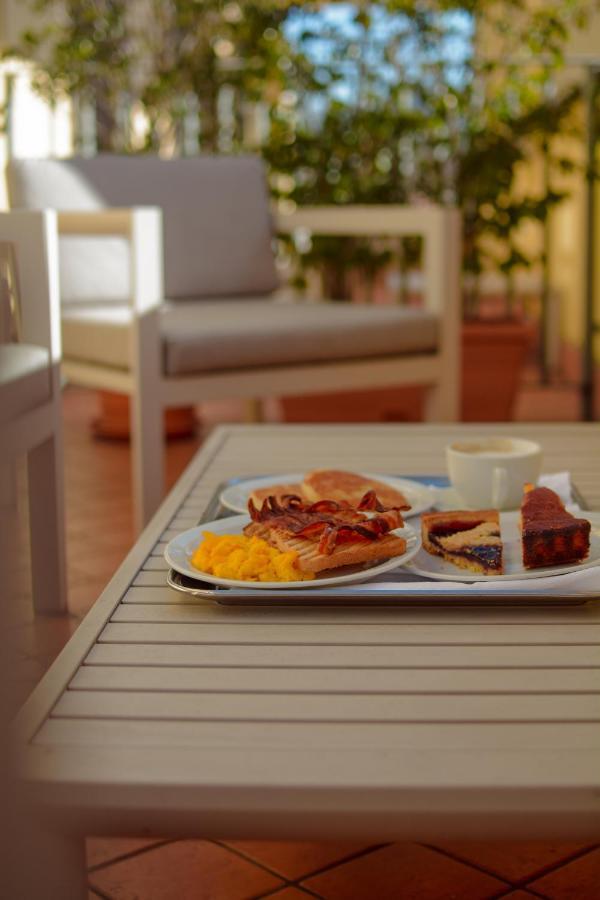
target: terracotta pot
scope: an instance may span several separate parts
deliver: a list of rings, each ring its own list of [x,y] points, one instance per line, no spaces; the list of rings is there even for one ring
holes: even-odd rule
[[[514,406],[520,382],[523,365],[534,343],[536,331],[534,324],[517,320],[474,320],[463,323],[462,333],[462,421],[509,421],[513,418]]]
[[[95,436],[110,439],[128,440],[130,436],[129,407],[129,399],[127,395],[104,391],[98,391],[98,398],[100,409],[100,414],[93,422],[93,431]],[[165,435],[168,439],[188,437],[194,435],[197,425],[197,420],[194,406],[165,409],[164,420]]]
[[[281,398],[280,402],[284,421],[297,423],[302,422],[318,423],[323,422],[391,422],[398,421],[415,422],[422,421],[425,389],[419,386],[401,387],[337,392],[329,394],[308,394]]]

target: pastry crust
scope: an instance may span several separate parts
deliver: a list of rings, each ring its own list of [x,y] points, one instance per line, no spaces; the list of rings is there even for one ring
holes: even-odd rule
[[[503,547],[500,535],[500,523],[498,510],[465,511],[459,510],[439,513],[424,513],[421,518],[422,538],[424,549],[433,555],[437,555],[456,566],[478,573],[491,576],[503,574]]]

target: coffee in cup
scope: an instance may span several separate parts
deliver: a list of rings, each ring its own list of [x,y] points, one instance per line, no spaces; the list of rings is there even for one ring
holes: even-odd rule
[[[451,484],[470,508],[516,509],[520,507],[524,483],[536,483],[541,470],[542,451],[539,443],[518,438],[502,437],[459,439],[446,447],[447,467]]]

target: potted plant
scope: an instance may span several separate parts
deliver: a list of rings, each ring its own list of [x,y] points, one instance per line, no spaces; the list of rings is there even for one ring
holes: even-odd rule
[[[555,172],[572,167],[572,161],[552,149],[552,137],[570,130],[579,90],[573,89],[558,97],[544,98],[520,113],[498,118],[485,129],[474,131],[461,159],[457,181],[457,192],[463,213],[464,241],[464,320],[462,338],[463,366],[463,393],[462,416],[465,421],[511,420],[523,366],[539,338],[539,306],[542,298],[538,297],[538,310],[529,316],[517,287],[519,275],[536,266],[540,283],[545,277],[545,243],[540,241],[540,250],[522,249],[519,232],[526,223],[536,223],[540,231],[544,229],[552,208],[564,198],[565,194],[555,190],[552,183]],[[543,174],[542,184],[532,191],[517,184],[519,172],[529,165],[529,173],[533,171],[532,159]],[[495,275],[496,291],[485,291],[484,285],[491,272]]]

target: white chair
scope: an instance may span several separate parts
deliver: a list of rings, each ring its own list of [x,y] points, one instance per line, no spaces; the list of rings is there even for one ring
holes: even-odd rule
[[[162,409],[229,397],[254,398],[413,384],[429,387],[428,420],[456,421],[459,407],[460,214],[434,206],[315,207],[272,219],[262,166],[255,157],[203,157],[174,160],[145,157],[100,156],[92,159],[46,160],[13,160],[7,169],[11,206],[29,208],[51,207],[60,210],[63,347],[64,371],[72,382],[131,396],[133,476],[138,526],[146,522],[160,501],[163,489]],[[292,232],[301,228],[317,234],[390,236],[419,235],[424,239],[424,309],[333,303],[288,303],[280,298],[272,245],[273,231]],[[164,255],[162,239],[161,210],[164,218]]]
[[[62,420],[60,388],[60,356],[61,352],[57,220],[53,211],[0,213],[0,293],[4,330],[0,347],[0,458],[4,475],[13,467],[18,455],[27,454],[32,584],[35,612],[58,613],[67,609],[63,476]],[[21,320],[13,333],[7,333],[6,321],[14,321],[15,312]],[[9,527],[9,509],[2,510],[5,525]]]

